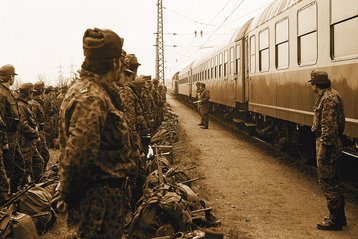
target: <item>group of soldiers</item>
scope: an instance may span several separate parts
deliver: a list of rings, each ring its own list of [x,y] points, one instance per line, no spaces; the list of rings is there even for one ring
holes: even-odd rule
[[[1,149],[0,172],[0,203],[4,203],[11,195],[31,181],[39,182],[50,158],[48,147],[56,147],[56,138],[60,149],[60,192],[62,200],[67,204],[69,233],[68,238],[120,238],[123,232],[125,214],[134,210],[137,202],[141,196],[145,175],[144,165],[151,135],[157,130],[164,118],[163,108],[166,101],[166,87],[150,76],[136,76],[140,64],[134,54],[128,54],[122,49],[124,40],[111,30],[103,30],[95,28],[86,30],[83,39],[83,48],[85,57],[79,77],[69,88],[64,87],[58,90],[45,86],[43,82],[21,84],[17,92],[10,89],[14,82],[15,68],[11,65],[6,65],[0,68],[0,97],[1,101],[0,116]]]
[[[160,85],[158,79],[153,79],[149,76],[137,76],[137,71],[140,65],[135,55],[126,53],[123,49],[123,39],[111,30],[94,28],[86,30],[83,37],[83,50],[85,58],[82,65],[79,78],[68,90],[62,102],[59,117],[60,175],[60,194],[67,207],[68,238],[120,238],[123,233],[127,215],[129,211],[134,211],[137,202],[141,196],[145,173],[144,166],[151,136],[160,125],[164,118],[163,109],[165,101],[166,88]]]
[[[48,147],[48,143],[51,138],[45,136],[51,134],[56,135],[54,124],[54,119],[59,110],[55,111],[54,104],[61,101],[49,97],[53,96],[60,97],[49,88],[45,88],[44,82],[30,83],[24,83],[15,92],[10,89],[14,83],[14,79],[16,74],[15,69],[12,65],[5,65],[0,68],[0,98],[1,102],[0,113],[1,156],[0,163],[0,204],[6,202],[9,198],[11,194],[15,193],[22,187],[26,185],[29,181],[39,182],[42,177],[50,158]],[[52,107],[52,111],[46,109],[50,106]]]

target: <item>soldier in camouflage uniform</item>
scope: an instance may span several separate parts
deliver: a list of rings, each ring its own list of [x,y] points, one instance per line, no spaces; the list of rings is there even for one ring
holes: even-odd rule
[[[152,135],[154,132],[154,124],[155,120],[154,119],[154,115],[153,110],[155,106],[154,100],[151,93],[151,77],[150,75],[148,76],[142,76],[142,77],[145,82],[145,83],[140,93],[140,99],[142,100],[143,104],[143,108],[144,114],[147,119],[148,125],[151,130]]]
[[[132,80],[135,72],[129,69],[125,69],[123,77],[120,80],[120,96],[123,103],[123,111],[129,124],[130,132],[131,136],[132,150],[132,159],[135,160],[137,168],[137,173],[131,179],[131,187],[133,192],[131,196],[131,204],[133,210],[137,202],[142,194],[142,188],[145,178],[145,162],[144,151],[142,142],[141,138],[141,134],[149,134],[149,129],[145,120],[140,101],[135,92],[137,90],[133,84],[132,85]],[[130,64],[127,59],[127,62],[129,68]]]
[[[339,167],[340,159],[342,152],[342,146],[341,137],[343,133],[345,125],[345,118],[342,98],[338,92],[331,88],[331,83],[326,72],[314,70],[311,74],[311,78],[310,82],[312,86],[313,91],[319,95],[314,107],[314,116],[312,128],[312,132],[316,135],[316,152],[318,176],[318,180],[327,201],[327,205],[330,213],[322,222],[317,224],[317,228],[323,230],[340,230],[347,224],[344,207],[345,203],[344,196],[341,190]]]
[[[201,119],[201,128],[204,129],[208,129],[209,119],[209,103],[210,95],[209,91],[205,88],[205,84],[204,83],[200,83],[199,85],[198,96],[198,102],[200,111]]]
[[[8,146],[3,147],[3,158],[6,170],[7,177],[11,178],[10,179],[10,192],[15,193],[20,185],[24,174],[24,164],[23,160],[21,156],[19,144],[19,127],[20,119],[18,105],[17,101],[11,91],[10,87],[14,82],[14,76],[16,75],[14,67],[11,65],[6,65],[0,68],[0,102],[0,108],[1,117],[4,121],[6,128],[3,136],[6,136]],[[4,185],[3,188],[8,186]]]
[[[43,82],[38,82],[34,84],[34,99],[33,99],[29,102],[32,107],[36,122],[38,126],[39,136],[40,140],[36,141],[36,145],[38,150],[44,161],[44,169],[45,171],[50,158],[50,156],[46,141],[45,134],[44,130],[46,122],[46,117],[45,112],[43,106],[44,101],[43,100],[45,86]]]
[[[160,125],[163,119],[162,114],[163,116],[163,109],[162,111],[163,105],[162,98],[160,93],[158,89],[159,80],[154,78],[152,81],[151,93],[154,100],[155,106],[153,111],[155,119],[155,129],[157,129]]]
[[[39,182],[43,175],[44,165],[44,161],[37,149],[36,141],[40,141],[40,137],[37,122],[31,106],[28,102],[33,99],[33,93],[34,89],[32,83],[25,83],[20,86],[19,91],[19,111],[21,119],[20,128],[20,144],[21,154],[23,158],[25,166],[25,173],[23,179],[23,185],[28,182],[28,177],[31,176],[31,179],[36,182]]]
[[[56,134],[55,127],[55,117],[58,112],[56,108],[55,103],[54,90],[52,86],[48,86],[45,90],[44,100],[44,104],[43,104],[45,112],[46,120],[45,127],[44,129],[46,141],[49,148],[54,148],[54,142]]]
[[[62,103],[60,113],[60,125],[59,138],[61,155],[60,168],[60,189],[61,197],[68,206],[68,217],[67,222],[69,229],[68,238],[122,238],[125,215],[126,195],[125,187],[128,174],[135,170],[135,164],[130,158],[131,150],[128,127],[123,114],[118,108],[117,102],[113,102],[111,97],[116,87],[114,81],[118,79],[122,68],[120,58],[122,50],[123,40],[114,31],[95,28],[86,30],[83,39],[83,46],[85,58],[79,79],[70,87]]]

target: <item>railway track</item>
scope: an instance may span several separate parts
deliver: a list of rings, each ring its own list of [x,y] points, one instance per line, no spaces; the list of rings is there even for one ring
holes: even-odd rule
[[[228,130],[238,136],[254,143],[261,147],[265,150],[272,153],[283,162],[287,163],[296,168],[311,176],[316,177],[316,168],[315,164],[303,164],[299,159],[299,158],[293,155],[288,152],[283,152],[273,145],[269,143],[258,137],[253,136],[249,134],[249,133],[239,129],[235,123],[231,122],[226,119],[221,115],[216,115],[212,113],[210,115],[210,119],[221,125]],[[343,151],[342,163],[341,170],[343,189],[347,193],[349,197],[356,201],[358,200],[358,176],[357,172],[358,166],[358,157],[355,155],[345,151]],[[193,109],[193,112],[196,112],[195,107],[191,102],[186,101],[182,99],[176,98],[189,107]]]

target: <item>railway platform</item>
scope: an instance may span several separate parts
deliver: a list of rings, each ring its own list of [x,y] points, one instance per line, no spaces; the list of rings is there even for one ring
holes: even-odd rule
[[[348,224],[342,231],[321,231],[316,228],[316,223],[321,221],[328,213],[323,195],[315,177],[306,174],[285,161],[278,155],[247,139],[231,132],[214,122],[209,122],[209,129],[201,129],[198,125],[200,117],[194,110],[171,96],[167,96],[167,101],[178,115],[181,129],[181,147],[185,147],[185,151],[180,153],[181,158],[189,157],[197,167],[197,173],[206,179],[194,182],[199,189],[199,194],[207,200],[209,205],[214,208],[215,215],[222,220],[222,231],[231,238],[240,238],[285,239],[289,238],[318,239],[358,238],[358,203],[354,200],[347,200],[346,209]]]

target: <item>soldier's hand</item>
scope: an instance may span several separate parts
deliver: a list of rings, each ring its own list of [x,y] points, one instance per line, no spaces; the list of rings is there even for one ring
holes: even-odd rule
[[[2,149],[5,150],[9,150],[9,144],[4,144],[6,145],[3,145]]]

